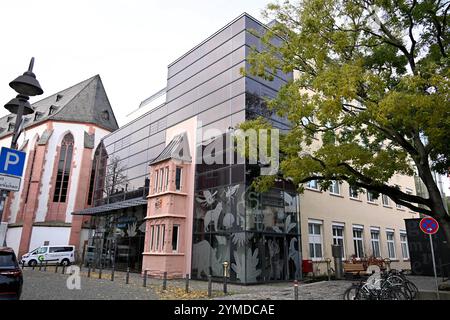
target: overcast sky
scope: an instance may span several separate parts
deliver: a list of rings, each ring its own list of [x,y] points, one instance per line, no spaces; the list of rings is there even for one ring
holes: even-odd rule
[[[271,1],[265,0],[109,0],[33,0],[15,0],[13,1],[0,1],[0,33],[1,37],[0,64],[0,117],[8,113],[2,106],[16,95],[8,84],[27,69],[31,56],[35,57],[34,71],[44,91],[43,96],[31,98],[31,103],[84,80],[96,74],[100,75],[120,126],[125,123],[125,116],[138,107],[140,102],[166,85],[167,73],[167,65],[235,18],[245,11],[260,20],[261,10]]]

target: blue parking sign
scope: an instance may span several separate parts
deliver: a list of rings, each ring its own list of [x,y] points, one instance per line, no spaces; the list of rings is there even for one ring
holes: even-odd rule
[[[2,147],[0,154],[0,174],[5,174],[20,177],[22,176],[25,163],[26,153],[18,150]]]

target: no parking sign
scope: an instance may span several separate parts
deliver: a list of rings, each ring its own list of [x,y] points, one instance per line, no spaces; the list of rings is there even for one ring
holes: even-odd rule
[[[432,237],[433,234],[436,234],[439,229],[439,225],[437,221],[433,218],[428,216],[429,217],[425,217],[420,221],[419,226],[420,228],[424,233],[429,235],[430,245],[430,246],[432,257],[433,266],[435,281],[437,298],[440,299],[439,294],[439,289],[438,285],[436,267],[434,251]]]
[[[436,234],[439,229],[439,225],[437,221],[434,218],[430,217],[424,217],[420,222],[420,229],[426,234],[431,234],[429,235]]]

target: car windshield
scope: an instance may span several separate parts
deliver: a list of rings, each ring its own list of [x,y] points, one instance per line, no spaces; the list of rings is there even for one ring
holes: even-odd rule
[[[0,252],[0,269],[9,268],[13,268],[17,267],[17,263],[16,261],[15,254],[14,253],[6,252]]]
[[[37,254],[43,254],[47,252],[47,247],[40,247],[39,249],[38,247]]]

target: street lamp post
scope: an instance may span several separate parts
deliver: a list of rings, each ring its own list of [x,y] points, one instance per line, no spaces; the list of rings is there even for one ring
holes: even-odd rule
[[[13,114],[16,114],[16,118],[11,145],[11,149],[18,149],[17,141],[21,133],[22,117],[35,112],[28,101],[31,96],[41,95],[43,91],[33,72],[34,62],[34,57],[32,57],[29,66],[28,70],[14,80],[9,83],[9,86],[19,94],[7,103],[4,107]],[[2,202],[6,198],[8,191],[1,190]],[[0,224],[3,216],[3,207],[0,211]]]

